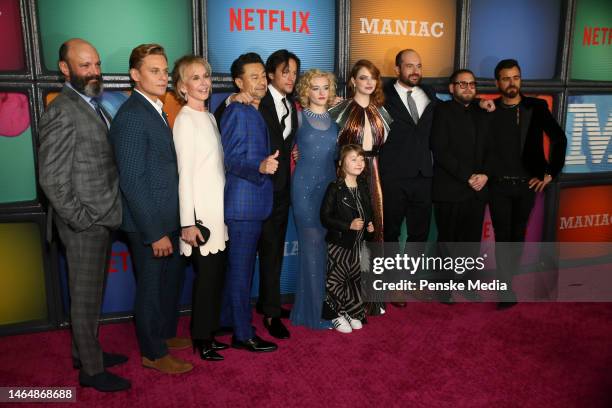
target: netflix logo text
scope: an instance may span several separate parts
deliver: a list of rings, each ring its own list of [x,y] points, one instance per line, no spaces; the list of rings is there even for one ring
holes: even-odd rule
[[[289,11],[273,9],[237,8],[229,8],[229,22],[230,32],[239,31],[268,31],[287,32],[311,34],[308,22],[310,15],[310,11]]]

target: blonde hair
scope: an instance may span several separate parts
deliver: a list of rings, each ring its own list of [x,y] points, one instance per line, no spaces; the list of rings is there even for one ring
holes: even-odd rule
[[[296,86],[296,91],[298,99],[302,107],[307,108],[309,104],[309,97],[308,95],[312,80],[316,78],[327,78],[329,82],[329,94],[327,102],[328,106],[332,104],[336,97],[336,82],[335,75],[331,73],[322,71],[318,69],[310,69],[300,76],[300,78]]]
[[[210,75],[212,74],[210,64],[203,58],[198,56],[192,55],[185,55],[177,60],[174,65],[172,73],[172,78],[174,86],[174,92],[177,98],[182,104],[186,103],[185,95],[182,94],[180,90],[180,85],[186,80],[185,75],[186,69],[190,66],[195,64],[199,64],[203,65],[207,73]]]

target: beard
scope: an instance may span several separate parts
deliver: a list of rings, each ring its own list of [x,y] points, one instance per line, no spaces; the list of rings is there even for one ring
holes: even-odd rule
[[[70,81],[75,90],[76,90],[80,93],[90,97],[97,97],[102,93],[104,85],[103,84],[103,80],[101,75],[80,76],[75,73],[69,68],[70,74]],[[96,80],[96,82],[91,82],[92,80]]]
[[[510,86],[501,91],[502,95],[508,98],[514,98],[519,94],[520,90],[518,87],[514,86]]]
[[[470,103],[474,100],[475,96],[475,94],[467,94],[467,95],[459,93],[456,93],[452,95],[456,101],[462,104],[466,105]]]
[[[410,87],[418,86],[421,82],[422,77],[420,76],[422,75],[415,74],[413,75],[405,76],[400,74],[399,81],[406,85]]]

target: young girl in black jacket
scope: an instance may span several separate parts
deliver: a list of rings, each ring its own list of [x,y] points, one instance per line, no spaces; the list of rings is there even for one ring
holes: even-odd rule
[[[322,318],[331,320],[335,329],[343,334],[362,328],[362,319],[366,317],[361,292],[361,257],[365,255],[364,240],[370,237],[374,231],[372,210],[370,202],[370,195],[366,181],[359,178],[365,167],[365,153],[359,145],[349,144],[341,148],[337,180],[329,184],[321,206],[321,224],[328,229],[326,240],[328,244],[328,253],[326,287],[326,294],[323,306]]]

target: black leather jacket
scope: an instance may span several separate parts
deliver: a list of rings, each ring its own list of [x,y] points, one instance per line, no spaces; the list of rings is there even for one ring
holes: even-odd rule
[[[326,236],[326,242],[336,244],[348,249],[352,249],[356,242],[357,232],[350,229],[350,224],[355,218],[359,218],[356,202],[350,191],[343,180],[337,180],[330,183],[327,189],[321,206],[320,215],[321,221],[323,226],[329,230]],[[371,205],[369,189],[365,180],[358,179],[358,187],[365,215],[364,224],[364,231],[367,227],[368,223],[373,221],[373,214]],[[368,239],[373,235],[365,231],[365,238]]]

